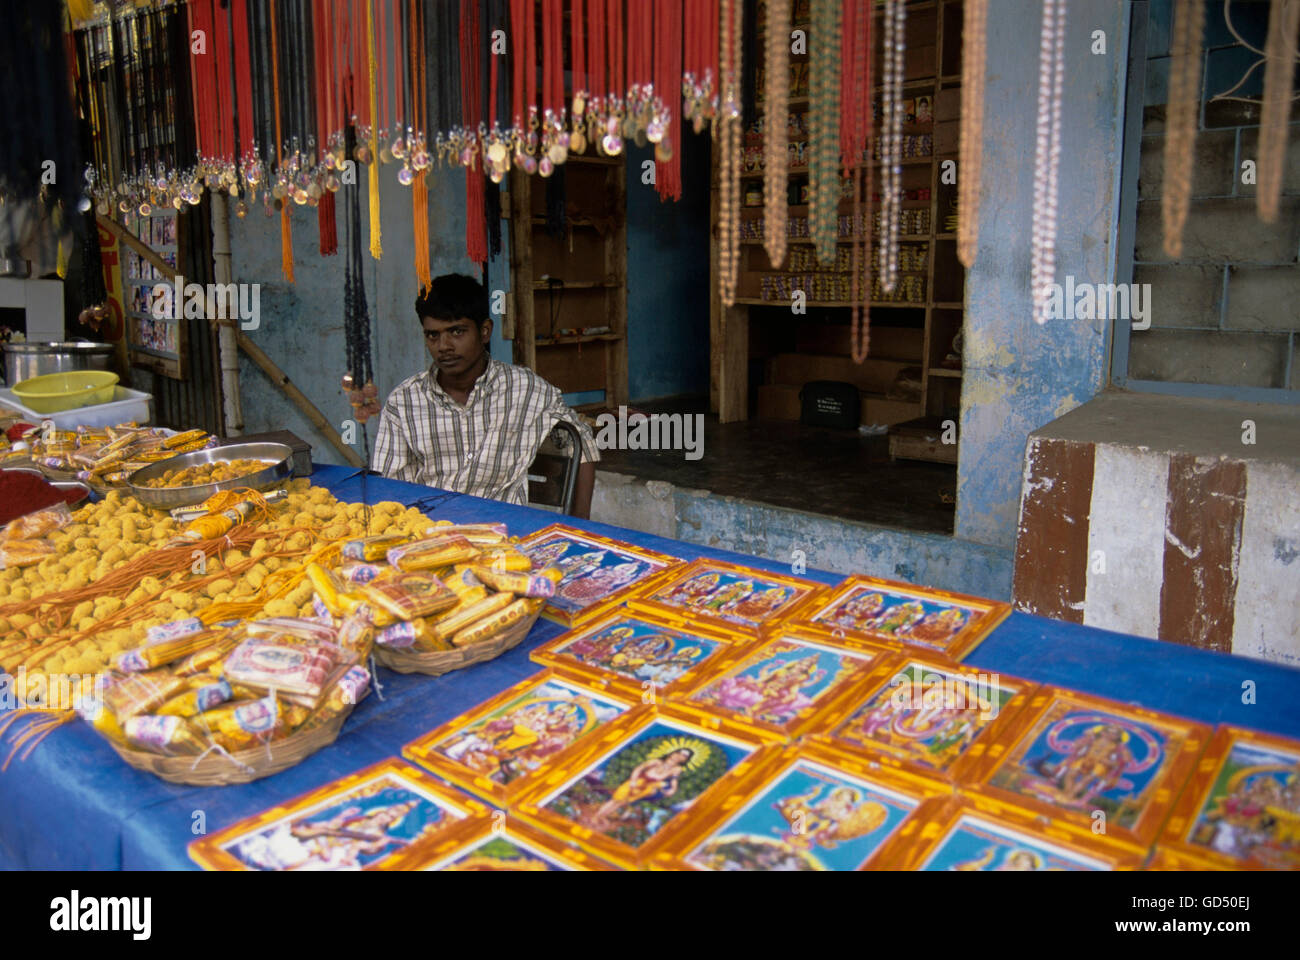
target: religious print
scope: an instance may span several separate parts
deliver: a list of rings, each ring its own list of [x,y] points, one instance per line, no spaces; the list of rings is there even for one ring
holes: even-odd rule
[[[625,705],[553,678],[546,680],[517,696],[466,727],[425,748],[500,784],[508,784],[550,762],[553,757],[625,711]]]
[[[1172,757],[1178,756],[1186,736],[1173,727],[1073,702],[1070,698],[1060,698],[1044,712],[1027,734],[1010,750],[989,782],[991,786],[1086,816],[1097,810],[1104,811],[1109,829],[1135,829]]]
[[[688,705],[710,707],[739,719],[785,729],[844,691],[846,685],[864,676],[876,655],[833,648],[787,636],[769,641],[750,653],[737,666],[721,668],[722,674],[688,697]]]
[[[969,653],[1010,611],[1010,605],[970,596],[912,586],[897,582],[862,576],[851,576],[826,596],[795,612],[790,619],[831,635],[856,637],[895,644],[905,644],[933,651],[957,660]]]
[[[634,850],[641,847],[694,804],[695,800],[720,781],[752,752],[752,746],[659,718],[593,764],[539,806],[545,810],[573,824],[602,835]]]
[[[439,785],[417,770],[393,759],[321,788],[289,804],[286,813],[280,807],[192,844],[194,858],[208,868],[280,871],[387,869],[390,862],[462,821],[470,812],[486,812],[477,803],[452,800]]]
[[[851,871],[863,867],[917,805],[917,800],[880,785],[872,784],[805,760],[788,768],[743,805],[740,810],[686,856],[686,863],[703,869],[723,871]]]
[[[1187,845],[1253,866],[1275,869],[1300,869],[1300,743],[1293,750],[1271,743],[1237,740],[1230,748],[1198,809],[1187,836]]]
[[[730,648],[730,643],[697,630],[689,631],[660,622],[620,612],[566,634],[534,650],[533,659],[549,666],[598,680],[603,678],[630,695],[652,688],[665,689],[688,679],[708,667]]]
[[[1106,862],[977,816],[964,813],[938,842],[919,868],[926,871],[994,872],[1062,871],[1102,871],[1111,869]]]
[[[438,871],[475,872],[505,871],[524,872],[540,872],[569,871],[573,869],[554,856],[517,837],[507,830],[500,833],[490,832],[454,855],[424,869]]]
[[[743,628],[755,628],[774,622],[800,601],[822,588],[817,583],[718,561],[699,560],[632,601],[634,606],[645,605],[679,617],[683,615],[712,619]]]
[[[1017,707],[1027,686],[1019,681],[1007,682],[998,675],[950,669],[913,659],[904,661],[891,676],[825,736],[830,745],[843,749],[888,752],[902,761],[941,774],[948,773],[973,744],[1014,702]]]
[[[547,612],[563,623],[577,623],[583,615],[603,607],[617,595],[680,562],[676,558],[627,543],[586,533],[557,523],[521,541],[520,549],[531,558],[535,569],[551,566],[558,567],[563,575],[556,587],[555,595],[547,600]]]

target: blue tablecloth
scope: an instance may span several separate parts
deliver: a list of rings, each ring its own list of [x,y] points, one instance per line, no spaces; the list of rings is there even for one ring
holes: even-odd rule
[[[542,620],[521,645],[494,661],[438,678],[379,672],[381,688],[357,708],[337,742],[285,773],[247,785],[219,788],[174,786],[128,768],[90,728],[78,722],[57,729],[24,761],[16,761],[0,779],[0,867],[168,869],[194,867],[185,850],[197,833],[216,830],[381,759],[398,755],[402,745],[539,669],[528,659],[531,649],[560,633],[560,627]],[[981,670],[1058,684],[1211,723],[1227,722],[1291,736],[1300,735],[1300,670],[1013,613],[965,662]],[[365,498],[417,504],[436,519],[506,522],[513,534],[526,534],[558,520],[552,513],[371,477],[346,468],[320,467],[312,479],[350,502]],[[789,566],[584,520],[574,525],[688,559],[700,556],[730,560],[773,571],[789,572]],[[837,583],[841,575],[809,570],[806,576],[824,583]]]

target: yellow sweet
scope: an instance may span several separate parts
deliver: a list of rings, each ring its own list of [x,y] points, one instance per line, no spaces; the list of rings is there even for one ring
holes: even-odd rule
[[[226,593],[233,588],[235,584],[232,579],[223,577],[211,582],[204,588],[204,592],[210,597],[215,599],[219,594]]]

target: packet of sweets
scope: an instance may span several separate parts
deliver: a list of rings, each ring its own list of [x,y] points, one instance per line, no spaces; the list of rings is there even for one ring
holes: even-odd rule
[[[490,548],[482,551],[475,561],[475,565],[482,566],[497,570],[516,572],[531,572],[533,565],[531,559],[520,551],[509,548]]]
[[[251,637],[276,635],[287,636],[314,643],[334,643],[337,638],[337,629],[331,624],[325,624],[313,619],[294,617],[271,617],[249,622],[246,627],[247,635]]]
[[[192,617],[152,626],[146,630],[146,643],[150,644],[179,638],[201,632],[204,628],[202,621],[196,617]]]
[[[476,622],[456,633],[451,639],[452,646],[462,647],[487,640],[514,626],[533,614],[543,600],[520,598],[499,611]]]
[[[214,667],[219,667],[227,654],[247,637],[242,627],[237,629],[228,631],[226,635],[215,643],[192,654],[170,668],[174,674],[181,677],[190,677],[205,673]]]
[[[224,679],[192,689],[169,700],[155,710],[155,714],[161,716],[175,716],[188,718],[212,709],[230,700],[233,694],[230,685]]]
[[[226,704],[198,715],[193,722],[195,730],[206,734],[214,741],[228,750],[239,750],[260,742],[272,740],[282,723],[282,707],[276,695],[269,695],[260,699]]]
[[[57,552],[54,545],[45,540],[0,540],[0,570],[28,567],[39,563],[43,560],[55,556]]]
[[[128,718],[123,728],[126,741],[134,748],[167,755],[184,755],[201,753],[206,747],[183,717],[175,716],[138,715]]]
[[[388,550],[407,541],[408,537],[403,534],[384,534],[343,542],[341,549],[341,554],[344,559],[370,563],[379,560],[383,560]]]
[[[347,671],[329,690],[318,707],[300,728],[298,732],[305,732],[323,725],[358,704],[368,691],[370,683],[370,674],[364,667],[354,666]]]
[[[339,570],[339,578],[345,583],[351,585],[359,585],[371,582],[383,573],[385,568],[377,564],[353,561],[345,564]]]
[[[508,535],[507,526],[502,523],[454,524],[436,523],[424,532],[423,536],[430,537],[460,536],[477,546],[484,546],[501,543],[506,540]]]
[[[402,571],[426,571],[468,561],[478,556],[479,550],[462,536],[423,539],[403,544],[387,551],[386,558],[390,565]]]
[[[149,713],[186,687],[186,681],[164,670],[156,670],[150,672],[125,675],[120,677],[107,688],[104,694],[104,703],[112,712],[120,724],[132,716]]]
[[[128,673],[145,672],[191,655],[220,641],[224,635],[225,630],[204,630],[204,631],[156,642],[124,652],[117,657],[114,665],[117,670]]]
[[[250,637],[230,654],[223,667],[223,675],[228,681],[259,689],[275,689],[286,695],[296,693],[318,698],[343,651],[332,644],[302,644],[271,637]]]
[[[384,610],[397,619],[406,620],[430,616],[449,609],[456,604],[456,595],[435,577],[416,573],[402,573],[391,577],[365,585],[361,591],[375,608]]]
[[[438,640],[450,641],[455,634],[466,627],[483,618],[499,611],[508,605],[515,599],[511,593],[495,593],[479,602],[458,610],[451,615],[435,622],[431,625],[435,636]]]
[[[356,652],[358,659],[363,661],[369,656],[376,637],[375,629],[368,616],[368,610],[359,610],[344,620],[339,629],[338,644],[345,649]]]
[[[320,600],[331,616],[342,617],[344,613],[339,603],[339,594],[344,592],[344,587],[337,576],[317,563],[313,562],[307,565],[305,572],[315,591],[316,598]]]
[[[556,583],[544,573],[533,574],[495,570],[476,566],[472,572],[486,585],[496,590],[516,594],[521,596],[546,598],[554,596]]]
[[[422,618],[392,625],[379,632],[375,638],[375,643],[394,649],[412,649],[424,651],[443,651],[452,649],[450,645],[437,637],[431,623],[426,619]]]

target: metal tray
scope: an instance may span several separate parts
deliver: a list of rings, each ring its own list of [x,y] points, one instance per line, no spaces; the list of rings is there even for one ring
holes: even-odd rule
[[[154,463],[135,472],[128,478],[127,489],[141,503],[154,509],[163,510],[200,503],[217,492],[239,488],[268,489],[279,485],[293,477],[292,448],[283,444],[266,442],[230,445],[195,451]],[[162,476],[165,471],[218,462],[226,462],[240,459],[273,460],[273,465],[247,476],[213,483],[171,488],[152,488],[141,485],[143,481]]]

